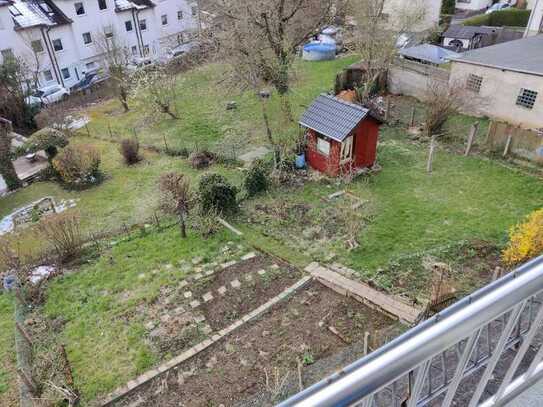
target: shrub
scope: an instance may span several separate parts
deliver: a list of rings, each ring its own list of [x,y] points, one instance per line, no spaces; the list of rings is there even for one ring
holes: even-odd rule
[[[161,207],[163,211],[177,216],[180,227],[182,237],[186,238],[186,222],[192,202],[192,196],[189,179],[182,174],[170,172],[161,175],[159,182],[159,187],[161,194]]]
[[[206,213],[214,210],[220,213],[232,213],[237,211],[238,207],[237,200],[236,201],[237,188],[233,186],[222,176],[218,174],[207,174],[200,179],[199,186],[199,191],[201,203],[201,212]]]
[[[83,243],[83,239],[81,230],[80,217],[77,213],[69,212],[65,212],[44,217],[37,226],[44,239],[52,246],[60,261],[63,262],[73,259],[79,255],[81,251]]]
[[[217,220],[218,212],[212,210],[208,212],[201,212],[197,214],[194,218],[192,224],[192,228],[196,230],[202,237],[206,239],[210,237],[219,231],[222,227]]]
[[[268,179],[268,172],[263,162],[257,161],[251,167],[247,173],[243,185],[248,197],[252,197],[268,189],[269,184]]]
[[[100,154],[95,148],[89,145],[81,145],[70,145],[61,150],[57,156],[53,161],[53,166],[59,175],[62,181],[69,186],[73,187],[90,185],[98,182],[100,177],[99,167],[100,163]]]
[[[123,139],[120,144],[120,152],[126,165],[130,165],[134,164],[140,161],[141,157],[139,154],[139,142],[135,139]]]
[[[456,0],[443,0],[441,8],[441,13],[444,14],[455,14],[456,2]]]
[[[531,10],[522,10],[514,8],[504,10],[496,11],[490,14],[483,14],[467,19],[463,23],[463,25],[470,26],[492,26],[499,27],[503,26],[520,27],[526,27],[528,23]]]
[[[529,260],[543,252],[543,208],[533,212],[527,217],[525,222],[519,224],[511,228],[510,233],[510,241],[508,245],[504,250],[502,254],[502,259],[506,264],[513,265]]]
[[[213,160],[214,156],[213,154],[207,151],[198,151],[190,154],[189,159],[190,162],[192,167],[196,169],[202,169],[206,168],[210,165]]]
[[[52,160],[57,154],[59,149],[68,146],[68,138],[60,131],[53,128],[44,128],[32,134],[22,148],[27,152],[34,152],[44,150],[47,155],[49,160]]]

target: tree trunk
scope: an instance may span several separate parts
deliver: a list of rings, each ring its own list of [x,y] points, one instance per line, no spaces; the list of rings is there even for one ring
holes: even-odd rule
[[[168,115],[175,120],[177,120],[180,118],[170,110],[170,106],[168,105],[161,105],[162,112]]]
[[[292,112],[292,110],[289,98],[288,99],[288,94],[284,93],[286,94],[280,94],[281,108],[285,118],[291,123],[294,123],[294,118]]]
[[[182,238],[186,238],[187,237],[186,228],[185,216],[182,214],[180,214],[179,217],[179,221],[181,236]]]
[[[18,176],[12,163],[10,154],[11,140],[9,136],[11,129],[11,124],[8,120],[0,119],[0,174],[4,179],[9,191],[22,187],[22,183]]]
[[[119,98],[122,105],[125,113],[129,111],[128,100],[127,102],[128,97],[128,93],[124,87],[121,87],[120,89]]]
[[[267,115],[266,101],[261,99],[262,115],[266,130],[267,137],[268,141],[272,147],[274,152],[274,164],[276,169],[280,163],[280,152],[273,139],[272,132],[270,126],[268,114]]]

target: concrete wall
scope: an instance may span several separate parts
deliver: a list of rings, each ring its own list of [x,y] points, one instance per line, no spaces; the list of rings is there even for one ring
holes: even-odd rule
[[[543,128],[543,76],[537,76],[485,67],[465,63],[453,62],[451,70],[451,83],[464,84],[471,73],[483,77],[480,93],[474,96],[480,97],[481,101],[472,113],[486,116],[526,128]],[[516,105],[517,97],[523,87],[539,93],[532,109]]]
[[[530,160],[539,164],[543,164],[543,132],[539,132],[517,128],[514,128],[506,123],[498,122],[492,122],[489,128],[486,144],[487,148],[497,153],[503,153],[505,149],[510,134],[511,140],[508,153]]]
[[[423,101],[429,82],[437,80],[447,84],[449,77],[449,73],[447,70],[429,65],[420,64],[404,60],[398,59],[390,68],[388,72],[387,83],[388,89],[390,93],[412,96]]]

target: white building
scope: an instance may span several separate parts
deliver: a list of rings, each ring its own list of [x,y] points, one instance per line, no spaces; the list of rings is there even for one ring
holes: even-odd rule
[[[464,84],[473,95],[475,100],[480,100],[479,106],[470,106],[471,112],[487,116],[494,119],[504,121],[525,128],[543,128],[543,34],[465,52],[461,57],[452,60],[450,83],[455,86]]]
[[[530,36],[539,34],[543,33],[543,0],[531,0],[528,4],[528,8],[532,10],[532,12],[525,32],[525,36]]]
[[[99,41],[111,36],[116,36],[117,44],[122,44],[135,57],[149,57],[155,60],[166,54],[171,48],[192,38],[198,30],[198,11],[196,3],[188,0],[0,0],[0,63],[8,56],[13,55],[24,58],[32,70],[36,72],[41,86],[58,83],[68,88],[82,78],[85,72],[104,66],[103,47],[98,46]]]
[[[456,7],[457,9],[466,10],[482,10],[487,8],[493,4],[493,0],[456,0]]]
[[[435,29],[439,24],[441,5],[443,0],[412,0],[408,1],[402,0],[388,0],[384,2],[383,13],[388,19],[389,24],[396,29],[400,28],[410,21],[405,20],[413,17],[416,21],[415,26],[409,28],[410,31],[419,32]]]

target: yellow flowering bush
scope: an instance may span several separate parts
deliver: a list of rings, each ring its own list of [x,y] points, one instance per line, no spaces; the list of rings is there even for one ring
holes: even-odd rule
[[[508,245],[504,250],[502,254],[502,259],[504,263],[511,265],[517,264],[531,259],[539,255],[543,252],[543,208],[533,212],[527,217],[525,222],[519,224],[511,228],[510,233],[510,241]]]

